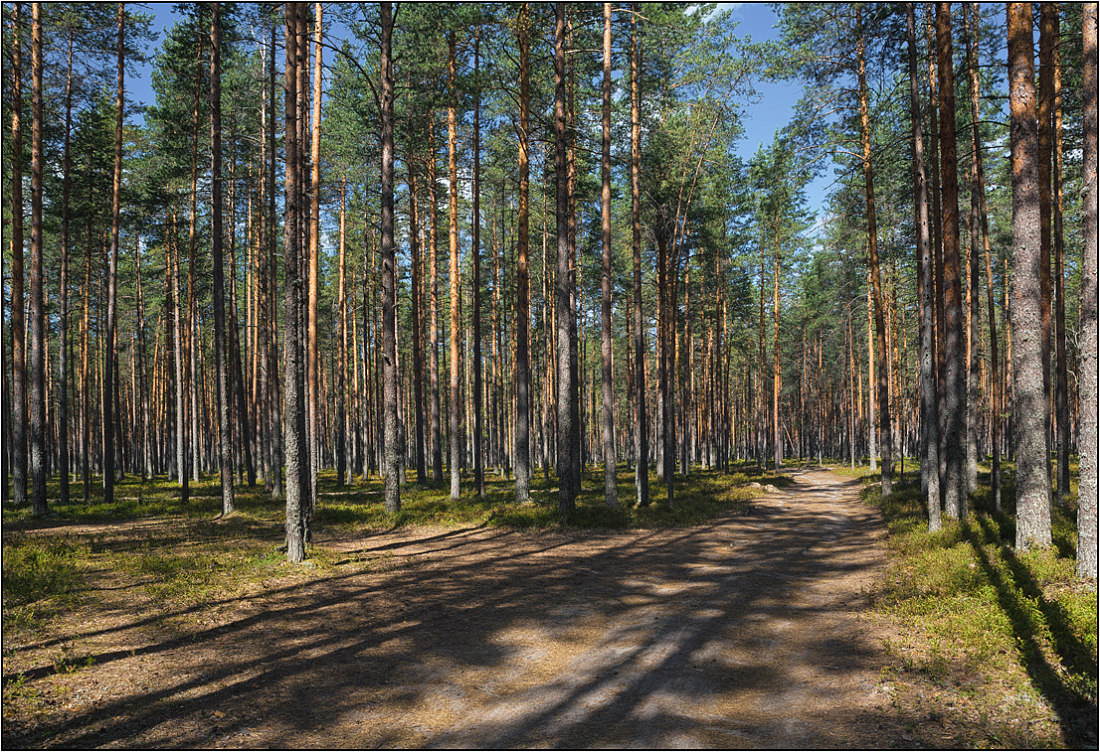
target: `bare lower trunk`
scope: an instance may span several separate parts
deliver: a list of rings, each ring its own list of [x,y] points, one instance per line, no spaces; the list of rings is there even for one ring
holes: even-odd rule
[[[385,507],[388,512],[397,512],[400,508],[399,467],[400,461],[399,446],[397,356],[395,329],[396,312],[393,171],[393,108],[394,88],[391,50],[393,23],[391,2],[383,2],[381,6],[382,36],[380,73],[381,77],[381,115],[382,133],[381,190],[382,309],[384,442]]]
[[[1079,427],[1080,471],[1078,511],[1077,575],[1095,580],[1097,576],[1097,471],[1098,466],[1097,401],[1098,304],[1097,294],[1097,5],[1089,3],[1084,7],[1083,46],[1084,53],[1082,97],[1084,102],[1083,215],[1084,248],[1083,252],[1080,312],[1080,378],[1079,385],[1080,423]]]
[[[1037,122],[1036,118],[1031,9],[1030,3],[1011,3],[1008,7],[1008,47],[1010,94],[1013,210],[1013,277],[1012,326],[1016,340],[1012,359],[1014,375],[1016,457],[1016,546],[1019,550],[1051,544],[1049,482],[1046,445],[1046,403],[1042,370],[1040,226]]]
[[[634,367],[635,403],[635,473],[636,505],[645,507],[649,502],[648,476],[649,460],[645,366],[645,338],[642,299],[640,193],[640,156],[639,69],[636,18],[639,4],[632,2],[630,15],[631,33],[630,69],[631,111],[631,211],[633,274]]]
[[[612,258],[611,237],[610,146],[611,95],[611,3],[604,3],[602,107],[601,213],[602,251],[601,280],[602,308],[601,351],[602,431],[605,483],[605,504],[610,507],[617,507],[614,399],[612,364],[613,345],[612,334],[611,267]]]
[[[944,508],[948,517],[962,519],[967,516],[967,495],[965,481],[965,434],[966,390],[959,248],[959,232],[954,83],[953,78],[950,7],[948,3],[938,3],[936,17],[936,40],[939,83],[941,172],[943,221],[945,362],[944,385],[945,400],[942,409],[946,417]]]
[[[938,404],[935,384],[933,331],[935,324],[933,277],[933,263],[929,221],[928,192],[925,169],[923,136],[920,119],[920,105],[916,53],[914,3],[907,3],[908,54],[910,83],[910,106],[913,136],[913,173],[916,214],[915,223],[917,232],[920,311],[920,384],[921,466],[922,488],[926,495],[930,532],[941,529],[941,509],[938,464]]]
[[[520,104],[518,136],[519,144],[518,155],[519,189],[517,225],[517,274],[516,279],[517,317],[515,322],[516,336],[516,386],[515,483],[517,504],[527,503],[530,499],[531,469],[529,463],[530,366],[528,358],[530,307],[528,256],[529,252],[529,142],[528,138],[530,93],[529,86],[529,4],[525,3],[520,10],[517,28],[519,46]],[[499,359],[495,358],[495,369],[500,369]],[[494,304],[494,330],[497,317]]]

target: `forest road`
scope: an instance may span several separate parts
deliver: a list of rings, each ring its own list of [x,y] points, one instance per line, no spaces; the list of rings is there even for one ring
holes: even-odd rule
[[[534,533],[485,528],[398,531],[339,541],[339,555],[373,562],[371,567],[272,590],[237,606],[214,626],[189,637],[118,655],[115,670],[130,677],[92,711],[69,720],[50,743],[65,746],[351,748],[398,747],[471,748],[807,748],[905,746],[880,669],[886,661],[866,612],[869,590],[885,568],[885,524],[876,509],[859,501],[859,484],[821,470],[793,472],[794,485],[753,499],[749,513],[724,517],[702,526],[651,531]]]

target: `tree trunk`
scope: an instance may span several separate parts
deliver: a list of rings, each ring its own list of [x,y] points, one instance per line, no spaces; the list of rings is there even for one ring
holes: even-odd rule
[[[560,511],[567,513],[574,509],[576,485],[573,473],[575,467],[573,453],[573,408],[577,395],[570,361],[571,341],[570,333],[571,285],[570,251],[568,233],[569,191],[568,180],[566,118],[565,37],[565,5],[559,2],[554,4],[555,22],[554,49],[555,94],[554,105],[555,130],[555,152],[557,277],[555,291],[557,366],[557,410],[558,416],[557,469],[559,480],[558,506]]]
[[[106,339],[103,391],[104,470],[103,479],[104,503],[113,504],[115,476],[114,384],[116,363],[117,271],[119,247],[122,158],[122,131],[124,112],[124,3],[119,3],[117,7],[117,68],[114,164],[112,183],[112,213],[107,290],[107,312],[105,334]]]
[[[639,79],[640,69],[637,30],[638,3],[632,3],[630,14],[631,34],[630,67],[631,121],[631,162],[630,167],[633,276],[634,355],[635,415],[635,471],[636,505],[645,507],[649,502],[648,474],[649,459],[645,367],[645,335],[642,302],[641,242],[640,170],[641,152]]]
[[[69,299],[68,293],[70,264],[71,164],[72,98],[73,30],[69,29],[68,36],[65,105],[65,130],[63,152],[60,291],[59,309],[59,394],[57,419],[58,425],[59,465],[59,505],[68,505],[70,498],[69,427],[69,375],[70,359],[68,333]]]
[[[473,167],[471,236],[472,244],[472,262],[473,394],[473,443],[475,486],[478,498],[485,496],[483,441],[482,345],[481,316],[480,235],[480,42],[479,27],[474,28],[474,63],[475,93],[473,117]]]
[[[529,57],[530,8],[527,2],[521,6],[517,23],[519,51],[520,99],[519,125],[517,130],[519,186],[517,226],[517,274],[516,281],[517,313],[514,325],[516,332],[516,385],[515,482],[517,503],[524,504],[530,501],[531,468],[529,463],[530,449],[530,384],[529,341],[530,303],[528,259],[529,251],[529,147],[530,68]],[[499,374],[500,362],[498,357],[494,364]],[[494,329],[497,317],[494,312]]]
[[[921,121],[916,49],[914,3],[907,3],[908,54],[910,85],[910,110],[912,123],[914,199],[916,211],[915,226],[917,231],[920,317],[920,407],[921,447],[920,458],[922,489],[926,494],[930,533],[941,529],[941,509],[938,464],[938,405],[935,377],[933,330],[935,325],[933,267],[934,263],[929,224],[928,188],[926,179],[924,147]]]
[[[943,494],[945,512],[949,518],[965,519],[967,515],[967,491],[965,481],[965,427],[966,391],[959,249],[959,231],[955,107],[952,54],[950,3],[938,3],[936,17],[936,38],[940,119],[939,139],[941,156],[942,206],[943,219],[945,362],[944,385],[945,401],[942,409],[946,416],[945,471]]]
[[[284,236],[285,286],[284,384],[285,388],[286,538],[288,560],[296,563],[304,560],[307,538],[307,512],[309,485],[304,370],[302,303],[303,295],[301,232],[300,227],[304,217],[300,187],[302,163],[299,122],[299,68],[304,64],[303,11],[301,3],[287,3],[286,10],[285,126],[286,179]]]
[[[308,269],[307,360],[307,411],[309,446],[309,509],[311,514],[317,498],[317,480],[321,458],[320,449],[321,435],[320,414],[323,409],[319,390],[320,368],[317,326],[320,276],[319,263],[320,223],[320,128],[322,96],[322,13],[323,3],[314,3],[315,10],[314,37],[314,73],[310,146],[311,150],[310,160],[311,170],[309,182],[303,185],[303,191],[309,192],[310,216],[308,232]],[[303,90],[299,96],[306,96]]]
[[[46,488],[46,426],[45,363],[46,335],[44,302],[42,215],[43,170],[42,97],[42,34],[41,3],[32,3],[32,144],[31,191],[30,303],[29,362],[30,377],[29,392],[30,470],[33,485],[32,500],[32,513],[36,518],[47,515]]]
[[[448,79],[449,97],[447,115],[448,121],[449,239],[450,261],[449,272],[450,306],[450,352],[448,422],[450,497],[454,501],[460,498],[461,463],[462,445],[460,434],[461,415],[460,410],[461,324],[459,307],[460,277],[458,238],[458,185],[457,162],[457,93],[455,51],[455,36],[453,30],[448,37]]]
[[[1057,500],[1060,505],[1070,489],[1070,477],[1069,460],[1071,439],[1065,319],[1064,261],[1063,204],[1063,118],[1060,26],[1057,3],[1049,3],[1054,47],[1052,55],[1053,95],[1053,119],[1052,220],[1052,240],[1055,267],[1053,272],[1055,361],[1055,424],[1057,440]]]
[[[879,360],[877,380],[878,426],[882,461],[881,478],[881,490],[883,497],[891,494],[892,466],[892,442],[889,391],[889,351],[887,347],[884,308],[885,308],[879,264],[876,215],[874,194],[873,167],[871,160],[871,141],[861,12],[857,9],[856,21],[860,34],[857,44],[857,57],[860,94],[860,111],[865,205],[866,209],[868,258],[874,311],[875,337]]]
[[[613,347],[612,332],[611,267],[612,261],[611,230],[610,149],[611,98],[611,3],[604,3],[602,103],[601,208],[602,257],[601,274],[602,314],[601,343],[602,429],[605,492],[605,505],[613,508],[618,507],[616,479],[616,461],[613,378],[612,367]]]
[[[227,516],[235,512],[232,464],[232,436],[230,418],[229,376],[226,359],[225,293],[223,247],[223,216],[221,114],[221,35],[220,2],[212,5],[209,100],[211,131],[211,242],[213,273],[214,344],[217,391],[219,467],[221,480],[222,502],[222,515]]]
[[[1016,456],[1016,546],[1019,550],[1051,544],[1049,484],[1046,454],[1046,405],[1042,367],[1040,226],[1038,152],[1031,12],[1031,3],[1009,3],[1008,8],[1008,51],[1010,94],[1013,214],[1013,279],[1012,326],[1016,340],[1013,355]]]
[[[1041,300],[1040,305],[1042,357],[1044,436],[1046,444],[1045,455],[1048,479],[1051,474],[1051,393],[1050,375],[1051,367],[1052,313],[1051,298],[1052,286],[1050,261],[1052,248],[1051,235],[1051,177],[1053,90],[1053,50],[1055,42],[1052,19],[1058,13],[1053,3],[1040,3],[1038,88],[1036,106],[1037,113],[1038,163],[1040,227],[1040,270]]]
[[[21,18],[22,3],[15,3],[12,10],[12,25],[13,29],[11,45],[12,67],[12,209],[11,322],[13,368],[12,391],[12,428],[13,502],[18,509],[27,503],[27,384],[25,338],[24,277],[23,160],[22,114],[23,110],[21,40],[23,29]]]
[[[1083,82],[1082,86],[1084,143],[1083,150],[1083,246],[1080,310],[1079,381],[1078,385],[1080,466],[1078,504],[1077,573],[1079,577],[1097,579],[1097,470],[1098,466],[1097,399],[1098,306],[1097,291],[1097,66],[1097,4],[1087,4],[1084,8],[1083,35]]]
[[[974,154],[974,184],[972,188],[978,199],[978,216],[985,259],[985,268],[990,339],[990,358],[991,372],[990,383],[991,461],[992,465],[990,487],[995,510],[1001,510],[1000,459],[1001,385],[990,242],[984,183],[983,155],[979,124],[980,113],[979,108],[980,95],[977,50],[977,36],[980,25],[979,6],[973,2],[970,6],[970,20],[967,50],[971,92],[972,147]],[[972,279],[972,285],[978,284]]]
[[[391,50],[393,26],[392,4],[384,1],[381,5],[381,122],[382,128],[381,197],[382,308],[384,443],[385,507],[388,512],[394,513],[400,510],[399,466],[400,460],[399,445],[397,355],[395,331],[396,312],[393,171],[393,108],[394,88]]]
[[[420,241],[418,208],[419,194],[415,169],[411,154],[406,159],[410,199],[410,233],[409,237],[412,280],[412,303],[411,307],[413,330],[413,382],[414,404],[415,461],[418,485],[426,482],[426,473],[424,452],[423,369],[421,310]],[[343,225],[344,189],[342,185],[341,201],[341,229]],[[343,267],[344,249],[341,241],[340,257],[341,261],[341,281],[343,278]],[[343,460],[338,454],[338,468]],[[341,337],[345,337],[342,324]],[[342,475],[338,469],[338,475]]]

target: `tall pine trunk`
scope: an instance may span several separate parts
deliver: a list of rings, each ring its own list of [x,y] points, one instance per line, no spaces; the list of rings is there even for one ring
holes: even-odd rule
[[[921,444],[920,459],[922,489],[925,493],[929,520],[929,531],[934,532],[941,528],[941,508],[938,464],[938,405],[935,375],[933,331],[935,326],[933,265],[934,263],[929,224],[928,187],[926,178],[924,146],[920,112],[919,84],[916,49],[914,3],[907,3],[907,32],[910,87],[910,110],[913,140],[913,165],[915,224],[917,234],[920,311],[920,408]]]
[[[524,3],[519,12],[517,27],[519,50],[520,104],[518,135],[518,161],[519,183],[517,226],[517,268],[516,281],[517,313],[514,325],[516,333],[516,396],[517,416],[515,432],[515,482],[517,503],[523,504],[530,501],[531,468],[529,462],[530,425],[528,417],[530,413],[530,374],[529,351],[530,300],[528,259],[529,251],[529,142],[530,71],[529,54],[530,8],[528,3]],[[499,376],[501,365],[498,354],[494,366]],[[494,330],[498,318],[494,308]]]
[[[285,126],[285,144],[286,166],[285,174],[284,275],[285,297],[284,314],[284,375],[286,490],[286,540],[288,560],[296,563],[304,560],[308,531],[307,512],[309,486],[304,369],[302,300],[303,294],[301,231],[304,214],[300,189],[302,165],[299,119],[299,69],[304,63],[303,14],[302,3],[288,3],[286,7]]]
[[[612,258],[611,233],[610,146],[611,101],[611,3],[603,3],[603,12],[602,144],[601,163],[601,233],[602,237],[601,280],[602,309],[601,350],[602,433],[605,486],[605,504],[610,507],[617,507],[614,395],[612,365],[613,348],[612,329],[611,270]]]
[[[24,276],[23,155],[22,116],[23,107],[21,38],[23,33],[21,18],[22,3],[15,3],[12,12],[12,35],[11,48],[12,70],[12,203],[11,326],[13,367],[12,390],[12,454],[13,502],[17,508],[27,504],[27,383],[25,341]]]
[[[879,359],[877,371],[877,387],[878,427],[882,463],[881,476],[881,491],[884,496],[891,494],[892,466],[892,442],[889,390],[889,352],[886,341],[885,308],[879,264],[877,229],[873,176],[873,166],[871,160],[871,141],[861,12],[857,10],[856,22],[859,27],[859,37],[857,43],[857,57],[860,98],[861,135],[863,156],[862,161],[867,229],[867,248],[874,313],[875,343]]]
[[[644,320],[642,305],[641,238],[640,171],[641,155],[640,98],[639,83],[640,69],[637,28],[638,3],[632,3],[630,14],[631,34],[630,59],[631,135],[630,180],[631,184],[631,224],[633,273],[633,311],[635,411],[635,471],[636,505],[645,507],[649,502],[648,474],[649,470],[649,457],[646,395],[645,342]]]
[[[1016,548],[1020,550],[1051,544],[1049,481],[1047,463],[1046,430],[1047,404],[1043,376],[1041,305],[1040,212],[1038,151],[1031,12],[1031,3],[1009,3],[1007,12],[1010,97],[1010,126],[1012,166],[1013,244],[1012,263],[1013,275],[1011,316],[1015,339],[1012,359],[1014,383],[1016,458]]]
[[[117,316],[117,272],[119,248],[122,158],[122,131],[124,112],[124,3],[117,3],[117,68],[114,161],[112,184],[112,213],[107,285],[107,309],[105,333],[105,354],[102,409],[103,421],[104,472],[103,477],[104,503],[110,504],[114,501],[115,465],[115,373],[117,362],[116,322]]]
[[[42,215],[43,186],[42,55],[42,24],[40,3],[32,3],[32,123],[30,280],[29,389],[30,467],[32,483],[32,513],[36,518],[47,515],[46,490],[46,417],[45,366],[46,334],[44,302]]]
[[[382,147],[381,154],[381,221],[382,299],[383,430],[384,454],[383,461],[385,509],[390,513],[400,510],[399,468],[400,460],[398,409],[397,353],[395,331],[396,314],[394,212],[393,166],[394,94],[393,65],[391,52],[393,27],[392,4],[384,1],[381,5],[381,59],[380,63]]]
[[[210,81],[209,98],[211,133],[211,249],[213,272],[214,341],[218,420],[218,447],[223,517],[235,512],[233,479],[232,438],[228,367],[226,353],[225,289],[223,247],[224,243],[223,218],[221,111],[221,26],[220,3],[213,3],[211,19]]]
[[[576,391],[570,359],[571,276],[568,228],[569,196],[567,165],[565,48],[565,5],[559,2],[554,4],[555,24],[553,61],[555,77],[554,122],[556,204],[555,209],[556,225],[557,273],[555,292],[557,371],[557,468],[559,480],[558,505],[560,512],[570,512],[574,509],[576,488],[573,472],[575,467],[573,453],[573,420]]]
[[[943,493],[945,514],[950,518],[963,519],[967,516],[967,492],[965,480],[965,426],[966,404],[965,358],[960,271],[956,131],[950,8],[950,3],[938,3],[936,11],[936,41],[940,116],[939,135],[941,162],[944,274],[944,355],[945,359],[944,388],[945,400],[942,407],[946,419],[945,470]]]
[[[457,92],[455,46],[455,35],[453,31],[448,35],[448,81],[449,97],[447,113],[448,131],[449,254],[450,328],[448,429],[450,497],[454,501],[460,499],[461,463],[462,450],[460,402],[461,398],[460,381],[461,356],[460,275],[458,237],[457,116]]]
[[[1078,510],[1077,575],[1095,580],[1097,576],[1097,476],[1098,462],[1097,401],[1098,305],[1097,286],[1097,87],[1097,5],[1091,3],[1084,6],[1083,39],[1083,83],[1082,87],[1084,139],[1083,158],[1083,232],[1084,240],[1080,308],[1080,343],[1078,396],[1080,407],[1079,430],[1080,464]]]
[[[473,117],[473,165],[471,233],[472,249],[472,315],[473,341],[472,345],[473,375],[473,443],[475,486],[478,496],[483,497],[485,493],[483,443],[483,409],[482,376],[480,243],[480,41],[479,28],[474,28],[474,59],[475,95]]]

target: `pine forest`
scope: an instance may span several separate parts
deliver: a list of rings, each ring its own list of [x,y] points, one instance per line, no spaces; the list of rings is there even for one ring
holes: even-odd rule
[[[3,3],[3,457],[3,747],[199,747],[1095,748],[1097,742],[1097,4],[1091,3]]]

